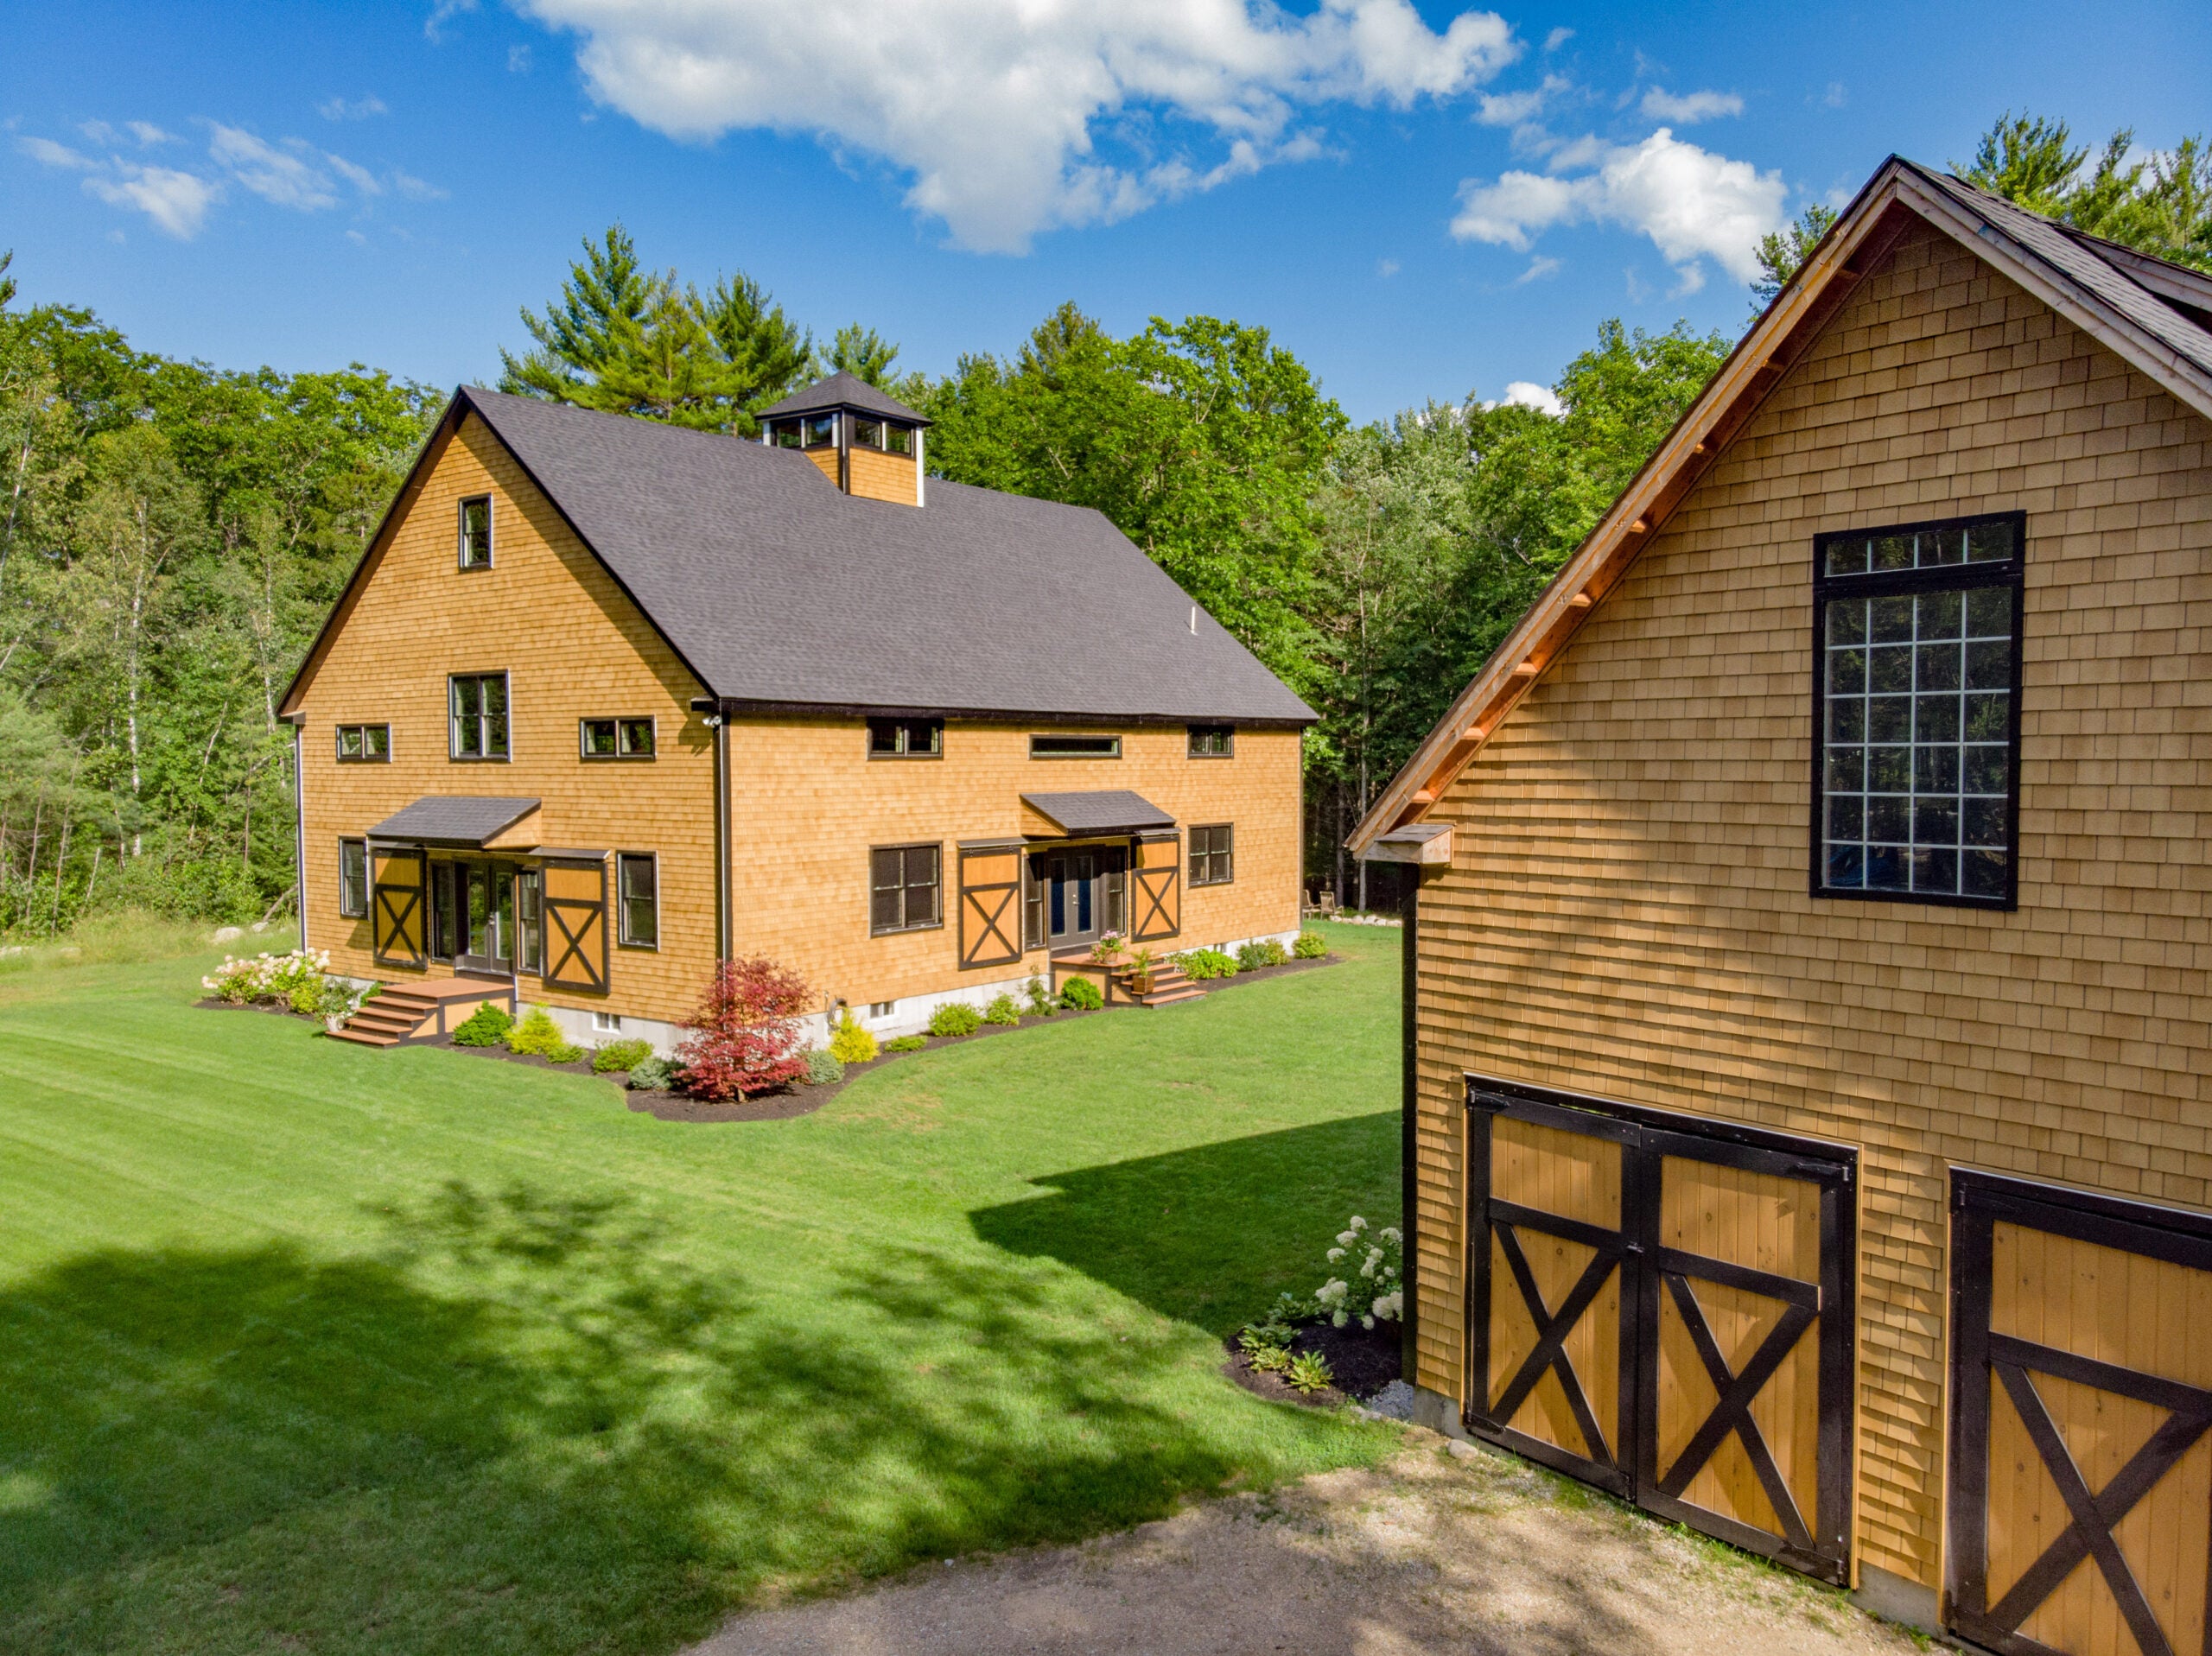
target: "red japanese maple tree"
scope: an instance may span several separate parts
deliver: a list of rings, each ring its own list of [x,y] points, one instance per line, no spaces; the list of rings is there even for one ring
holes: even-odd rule
[[[769,959],[721,961],[707,993],[688,1025],[693,1031],[677,1053],[683,1089],[695,1097],[721,1101],[766,1090],[804,1076],[807,1068],[799,1017],[809,1006],[812,994],[804,980]]]

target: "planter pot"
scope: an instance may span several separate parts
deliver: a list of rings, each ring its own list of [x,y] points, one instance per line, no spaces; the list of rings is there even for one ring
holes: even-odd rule
[[[325,1016],[323,1020],[327,1034],[336,1035],[344,1029],[346,1019],[342,1016]]]
[[[1153,980],[1149,974],[1138,974],[1132,977],[1132,992],[1140,995],[1151,993],[1153,987]]]

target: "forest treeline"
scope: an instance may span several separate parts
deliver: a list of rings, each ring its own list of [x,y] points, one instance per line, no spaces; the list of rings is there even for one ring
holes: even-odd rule
[[[1653,334],[1605,320],[1552,385],[1556,408],[1438,401],[1357,427],[1264,327],[1198,315],[1117,337],[1070,304],[1043,319],[1013,354],[965,356],[942,378],[900,371],[896,345],[856,322],[817,340],[742,274],[701,288],[647,266],[620,226],[588,243],[551,303],[523,317],[519,354],[502,349],[502,389],[743,437],[758,409],[823,371],[847,368],[930,415],[929,469],[950,479],[1099,508],[1293,686],[1321,715],[1307,742],[1308,869],[1357,894],[1342,841],[1367,804],[1703,386],[1734,341],[1681,326]],[[0,261],[0,934],[60,930],[87,910],[124,905],[239,922],[281,910],[293,880],[290,739],[275,715],[283,688],[365,547],[448,394],[357,365],[327,373],[230,371],[142,352],[85,308],[22,305]],[[2212,270],[2212,160],[2197,140],[2139,160],[2125,132],[2092,155],[2060,123],[2008,115],[1986,134],[1966,176],[2083,229]],[[1760,250],[1770,296],[1834,220],[1816,206]]]

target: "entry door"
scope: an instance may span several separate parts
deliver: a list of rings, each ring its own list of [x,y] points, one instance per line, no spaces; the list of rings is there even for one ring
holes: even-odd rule
[[[460,969],[505,974],[512,973],[514,942],[513,870],[506,865],[472,861],[456,865],[460,937],[454,963]]]
[[[1060,948],[1094,941],[1105,928],[1097,886],[1096,853],[1089,851],[1040,854],[1033,859],[1033,873],[1041,894],[1048,946]]]
[[[2163,1656],[2212,1650],[2212,1620],[2207,1613],[2212,1520],[2212,1228],[2199,1217],[1955,1171],[1952,1228],[1954,1411],[1948,1556],[1951,1625],[1971,1640],[2012,1656]]]
[[[1834,1582],[1847,1576],[1851,1419],[1851,1160],[1830,1147],[1640,1112],[1631,1116],[1558,1102],[1555,1095],[1471,1084],[1469,1317],[1473,1356],[1467,1423],[1478,1435],[1618,1494],[1662,1515]]]

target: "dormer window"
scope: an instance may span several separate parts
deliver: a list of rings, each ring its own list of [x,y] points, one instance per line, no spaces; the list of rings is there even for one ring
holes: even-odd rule
[[[836,428],[837,417],[834,413],[806,416],[803,422],[803,446],[807,448],[834,447],[837,441]]]
[[[925,416],[849,372],[840,371],[760,411],[760,441],[766,446],[801,451],[838,490],[857,498],[920,507],[925,504]]]
[[[769,441],[773,446],[795,449],[803,447],[802,422],[793,419],[770,422],[768,430]]]

